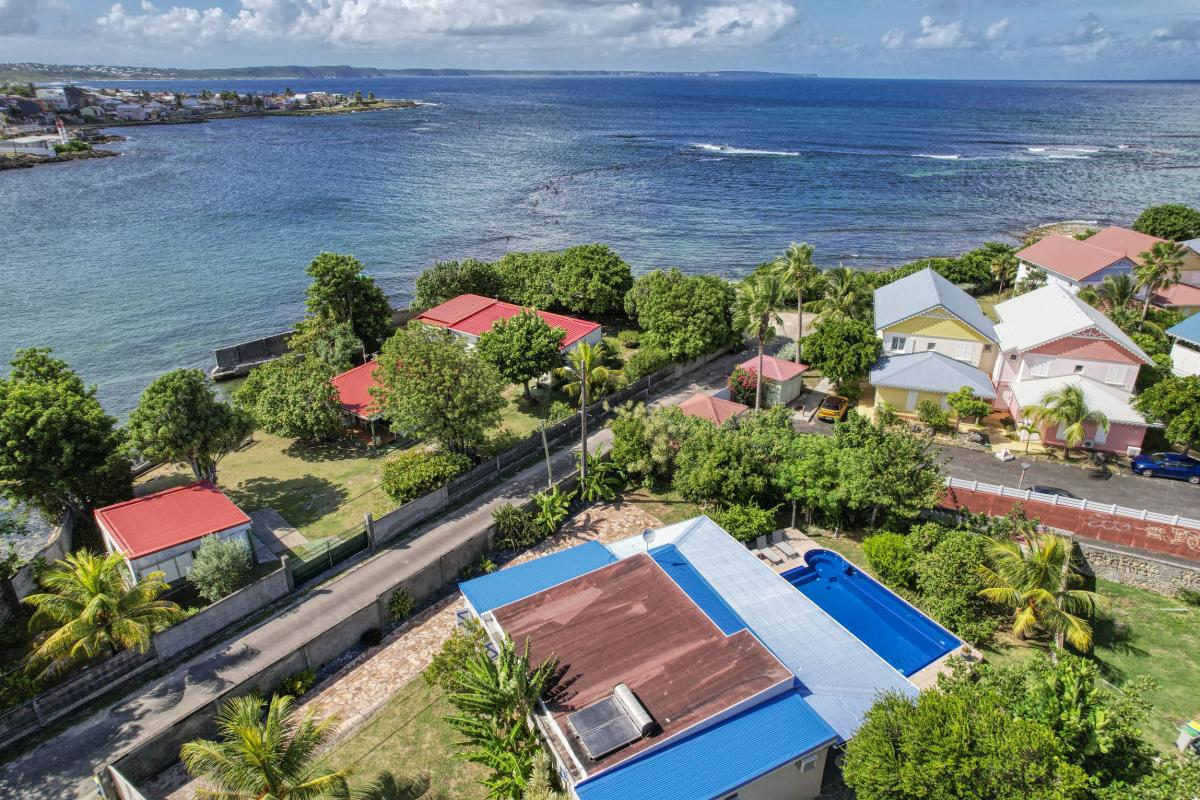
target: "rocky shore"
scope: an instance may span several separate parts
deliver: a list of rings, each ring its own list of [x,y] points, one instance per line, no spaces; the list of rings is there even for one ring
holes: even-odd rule
[[[64,153],[51,157],[47,157],[24,154],[5,156],[0,156],[0,171],[14,169],[31,168],[37,165],[63,163],[73,161],[117,156],[121,154],[115,151],[94,149],[80,152]]]

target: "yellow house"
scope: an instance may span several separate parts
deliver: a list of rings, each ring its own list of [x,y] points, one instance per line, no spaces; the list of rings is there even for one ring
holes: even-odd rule
[[[971,296],[931,269],[926,269],[876,289],[874,296],[875,329],[883,344],[883,355],[871,372],[871,383],[876,389],[876,403],[887,401],[902,412],[911,412],[922,399],[932,399],[945,407],[945,395],[969,385],[978,397],[992,399],[996,395],[990,379],[999,349],[994,326]]]

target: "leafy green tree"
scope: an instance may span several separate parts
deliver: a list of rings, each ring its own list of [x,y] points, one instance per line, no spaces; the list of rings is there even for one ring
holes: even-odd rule
[[[1200,237],[1200,211],[1182,204],[1166,204],[1148,208],[1142,212],[1132,226],[1134,230],[1174,242],[1180,242]]]
[[[1182,245],[1171,242],[1156,242],[1149,250],[1138,255],[1142,262],[1133,269],[1137,287],[1145,292],[1140,319],[1145,322],[1152,297],[1158,290],[1167,288],[1179,282],[1181,277],[1180,270],[1184,262],[1185,250]]]
[[[834,424],[834,441],[838,450],[838,474],[844,508],[853,511],[869,511],[868,526],[874,528],[882,511],[886,520],[906,522],[916,519],[923,512],[935,507],[944,488],[944,477],[937,459],[938,453],[926,437],[915,435],[904,428],[869,421],[853,411],[844,421]]]
[[[978,568],[985,563],[987,538],[973,531],[953,530],[938,535],[927,552],[919,554],[915,560],[915,587],[919,594],[921,607],[939,622],[954,632],[963,640],[979,645],[991,640],[998,627],[998,608],[982,599],[979,595],[984,586],[978,575]],[[925,527],[940,528],[936,523],[926,523]],[[910,534],[910,541],[918,538]]]
[[[38,509],[53,519],[68,508],[81,518],[87,518],[92,509],[132,497],[132,476],[129,463],[123,453],[123,439],[114,419],[106,414],[95,397],[95,387],[87,387],[64,361],[51,357],[51,350],[31,348],[16,351],[8,377],[0,377],[0,494]]]
[[[1179,800],[1183,798],[1200,797],[1200,760],[1194,757],[1167,755],[1137,780],[1130,783],[1121,782],[1099,789],[1095,794],[1096,800]]]
[[[501,278],[494,264],[473,259],[460,261],[435,262],[434,266],[422,272],[416,280],[414,298],[412,304],[413,310],[423,311],[463,294],[473,294],[489,297],[503,297]]]
[[[976,424],[981,417],[988,415],[992,409],[992,402],[977,397],[969,386],[963,386],[947,396],[947,403],[956,412],[955,426],[957,430],[963,416],[976,417]]]
[[[624,298],[633,283],[631,268],[609,246],[601,244],[585,244],[567,248],[558,254],[555,281],[557,295],[554,305],[570,313],[606,315],[621,312]]]
[[[887,694],[877,701],[846,748],[843,775],[846,783],[861,800],[1029,800],[1082,800],[1088,796],[1088,776],[1081,768],[1066,761],[1053,731],[1037,721],[1013,717],[999,692],[979,689],[964,679],[922,692],[915,700],[896,694]]]
[[[794,503],[803,510],[810,524],[816,515],[827,521],[838,521],[843,510],[844,487],[841,483],[839,461],[841,452],[832,438],[823,436],[798,436],[790,442],[787,452],[780,465],[776,480],[785,499]]]
[[[204,538],[195,554],[188,578],[195,585],[200,596],[213,603],[239,589],[249,581],[252,567],[251,551],[245,542],[239,539],[221,539],[215,535]]]
[[[880,532],[863,539],[863,550],[868,563],[883,582],[891,586],[906,589],[912,589],[916,579],[916,562],[912,548],[904,535],[891,532]]]
[[[1086,438],[1085,424],[1091,424],[1106,432],[1111,428],[1107,415],[1098,410],[1092,410],[1088,407],[1082,389],[1074,385],[1065,385],[1059,389],[1045,394],[1040,404],[1028,407],[1026,411],[1030,419],[1040,425],[1061,428],[1064,447],[1064,457],[1069,458],[1070,448],[1080,446]]]
[[[1025,275],[1016,282],[1014,289],[1014,296],[1018,296],[1030,292],[1047,285],[1048,279],[1047,273],[1039,267],[1032,267],[1027,270]]]
[[[638,277],[625,299],[625,308],[628,315],[637,321],[643,332],[643,347],[660,349],[668,353],[673,361],[686,361],[731,344],[735,340],[731,324],[734,290],[729,283],[714,275],[689,276],[673,268],[667,271],[655,270]]]
[[[421,438],[434,441],[453,452],[472,453],[483,445],[489,431],[500,424],[500,411],[504,405],[502,379],[492,366],[467,349],[465,343],[448,332],[411,322],[385,343],[378,361],[376,394],[385,416],[399,429]]]
[[[562,387],[569,396],[578,396],[580,400],[579,408],[581,453],[580,468],[580,483],[586,483],[588,460],[587,425],[588,406],[591,401],[590,393],[594,388],[607,386],[610,380],[610,372],[601,362],[601,351],[587,342],[579,342],[568,355],[567,364],[558,371],[570,381]]]
[[[773,270],[785,286],[795,291],[797,304],[798,326],[797,343],[803,340],[803,315],[805,290],[821,273],[813,261],[813,247],[806,242],[802,243],[792,242],[783,255],[773,263]],[[800,347],[796,346],[794,356],[795,362],[800,364]]]
[[[758,413],[717,429],[708,423],[696,427],[680,446],[676,459],[674,487],[684,498],[693,502],[723,506],[757,503],[765,506],[777,501],[779,493],[776,477],[779,468],[787,456],[790,442],[797,436],[790,426],[789,411],[780,405],[764,413]]]
[[[566,332],[560,328],[552,328],[536,313],[528,309],[507,320],[498,320],[491,329],[481,335],[475,347],[479,356],[494,366],[502,377],[511,382],[521,384],[527,401],[532,401],[529,386],[530,380],[554,370],[562,364],[563,358],[560,349]]]
[[[470,460],[463,455],[450,453],[434,453],[411,448],[388,459],[381,469],[381,484],[384,491],[393,501],[403,504],[413,501],[446,484],[470,468]]]
[[[216,480],[216,466],[221,458],[239,447],[253,430],[253,419],[240,409],[218,399],[211,382],[200,369],[179,369],[167,373],[154,380],[144,391],[126,426],[126,438],[131,451],[146,460],[185,463],[189,465],[196,480]]]
[[[1052,634],[1059,649],[1066,643],[1082,651],[1091,647],[1093,636],[1092,626],[1088,620],[1103,604],[1102,597],[1094,592],[1077,588],[1083,580],[1071,558],[1071,545],[1058,535],[1048,533],[1030,537],[1024,546],[1013,540],[992,541],[988,546],[988,563],[980,566],[978,572],[985,586],[979,593],[983,599],[1014,609],[1013,634],[1021,638],[1039,628]]]
[[[540,309],[555,308],[560,292],[558,281],[559,254],[551,252],[513,252],[506,253],[494,266],[501,286],[501,293],[505,300],[524,306]]]
[[[1134,399],[1134,407],[1150,421],[1165,424],[1165,437],[1174,444],[1182,446],[1189,452],[1200,442],[1200,376],[1190,376],[1180,377],[1172,375],[1164,378],[1146,389]]]
[[[342,426],[342,409],[337,391],[330,381],[335,374],[327,364],[317,359],[302,358],[295,354],[290,354],[254,368],[234,395],[236,404],[248,415],[259,428],[274,435],[310,441],[325,439],[335,434]]]
[[[664,368],[672,362],[670,354],[665,350],[656,346],[642,346],[629,357],[621,370],[626,383],[633,383]]]
[[[708,424],[703,420],[686,416],[675,405],[650,411],[641,403],[619,408],[610,426],[613,432],[610,460],[624,470],[630,482],[651,489],[669,482],[675,471],[675,460],[681,444],[700,426]]]
[[[821,315],[822,321],[837,319],[862,319],[869,311],[872,300],[871,289],[864,278],[862,273],[852,268],[841,265],[825,271],[825,291],[822,297],[809,303],[807,310]]]
[[[775,337],[775,325],[783,325],[777,310],[783,303],[783,286],[776,275],[768,273],[746,279],[739,284],[735,298],[732,325],[735,330],[752,337],[758,342],[757,374],[762,376],[765,345],[767,341]],[[762,408],[762,380],[757,380],[754,406],[756,410]]]
[[[327,318],[310,317],[297,324],[297,332],[287,342],[292,353],[326,364],[336,374],[349,369],[355,362],[365,358],[365,348],[362,342],[354,333],[352,325],[348,322],[335,322]]]
[[[310,316],[318,317],[337,322],[349,322],[355,335],[373,353],[386,338],[391,328],[391,309],[385,294],[375,283],[373,279],[362,272],[363,266],[353,255],[324,252],[314,258],[306,270],[312,281],[306,291],[306,308]]]
[[[310,710],[298,717],[292,696],[273,695],[264,713],[264,699],[254,694],[228,700],[221,706],[216,719],[219,738],[215,740],[198,739],[184,744],[179,755],[190,775],[205,781],[201,796],[213,800],[237,800],[253,798],[264,800],[318,800],[347,796],[349,770],[334,771],[319,765],[318,757],[336,735],[336,719],[331,717],[318,721]]]
[[[949,414],[934,400],[926,398],[921,400],[916,404],[915,411],[917,418],[935,432],[949,427]]]
[[[447,698],[459,713],[446,719],[464,738],[462,759],[486,766],[492,773],[481,782],[488,790],[488,798],[504,799],[521,797],[533,773],[533,757],[541,749],[537,734],[525,721],[536,709],[540,699],[551,688],[558,665],[557,659],[549,659],[534,667],[530,662],[528,645],[519,653],[508,637],[500,642],[494,660],[486,653],[474,654],[453,681],[457,688]]]
[[[152,572],[134,583],[130,581],[126,565],[121,554],[96,555],[85,549],[67,555],[47,570],[40,580],[44,592],[28,595],[24,601],[36,609],[29,620],[30,629],[38,632],[27,668],[43,678],[61,675],[72,667],[104,655],[114,655],[125,649],[147,650],[152,632],[181,620],[184,612],[175,603],[156,598],[169,587],[162,572]]]
[[[882,344],[870,323],[841,316],[830,316],[819,321],[812,332],[804,341],[802,347],[804,361],[820,369],[823,375],[836,384],[840,391],[857,394],[857,385],[867,374],[880,355]]]
[[[753,503],[743,504],[735,503],[715,513],[715,521],[737,541],[747,542],[770,533],[774,530],[777,508],[764,508]]]
[[[979,250],[975,251],[987,266],[991,276],[998,286],[998,295],[1003,296],[1005,284],[1015,279],[1019,261],[1016,257],[1016,249],[1010,245],[996,242],[986,242]]]

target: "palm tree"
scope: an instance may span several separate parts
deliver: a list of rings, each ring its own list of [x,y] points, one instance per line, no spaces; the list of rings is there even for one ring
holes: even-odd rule
[[[611,378],[609,369],[602,364],[603,354],[600,348],[587,342],[580,342],[568,355],[568,364],[556,371],[559,376],[568,378],[568,383],[563,386],[563,390],[570,396],[580,396],[580,420],[581,442],[580,479],[581,485],[587,480],[587,460],[588,456],[587,435],[587,411],[591,386],[606,386]]]
[[[1173,242],[1162,241],[1154,244],[1151,249],[1140,254],[1139,259],[1143,262],[1134,269],[1138,287],[1145,290],[1141,319],[1145,321],[1152,294],[1159,289],[1168,287],[1180,281],[1180,269],[1183,264],[1185,253],[1183,246]]]
[[[739,284],[733,310],[733,328],[758,339],[758,372],[755,399],[755,409],[761,409],[763,382],[763,372],[764,350],[766,342],[775,336],[774,324],[783,325],[777,310],[782,304],[784,289],[777,275],[770,273],[764,273],[744,280]]]
[[[986,587],[978,593],[981,598],[1014,608],[1013,634],[1021,638],[1034,629],[1040,628],[1052,634],[1060,649],[1065,641],[1080,650],[1087,650],[1092,644],[1092,629],[1086,618],[1103,605],[1103,598],[1094,592],[1076,588],[1083,580],[1071,560],[1071,543],[1056,534],[1046,533],[1030,537],[1024,548],[1014,540],[995,540],[989,543],[988,554],[992,566],[982,565],[977,569]]]
[[[1028,454],[1031,439],[1035,436],[1041,437],[1038,425],[1032,421],[1021,421],[1016,426],[1016,430],[1026,434],[1024,454]]]
[[[1082,389],[1075,385],[1064,385],[1058,390],[1045,394],[1040,405],[1028,407],[1026,410],[1031,420],[1040,425],[1054,425],[1063,429],[1064,457],[1069,459],[1070,448],[1080,446],[1086,438],[1085,423],[1091,423],[1106,432],[1110,429],[1109,420],[1103,412],[1089,409]]]
[[[44,629],[29,662],[30,670],[40,669],[39,677],[50,677],[61,674],[75,664],[90,660],[106,652],[114,655],[122,650],[135,648],[145,653],[155,630],[180,620],[185,614],[176,603],[155,599],[168,588],[162,572],[149,573],[131,585],[124,559],[118,554],[96,555],[85,549],[67,555],[46,572],[40,582],[47,592],[29,595],[24,601],[36,608],[29,622],[31,630]]]
[[[1085,286],[1079,292],[1078,297],[1091,305],[1098,307],[1102,306],[1110,310],[1125,309],[1135,301],[1137,286],[1133,278],[1127,273],[1120,273],[1116,275],[1106,276],[1100,284],[1095,286]]]
[[[774,262],[774,270],[784,285],[794,288],[797,300],[798,332],[796,342],[795,362],[799,365],[801,358],[801,342],[803,338],[803,325],[804,291],[807,284],[812,281],[819,271],[812,261],[813,248],[810,244],[792,242],[783,256]]]
[[[851,268],[840,265],[825,271],[826,290],[823,297],[809,304],[809,310],[827,317],[839,317],[852,318],[858,316],[865,308],[870,299],[870,293],[863,280],[861,273]]]
[[[179,755],[191,776],[205,779],[209,785],[198,790],[196,797],[202,800],[309,800],[348,796],[348,770],[333,771],[315,764],[314,759],[335,735],[336,720],[331,717],[317,722],[309,711],[297,719],[293,698],[286,695],[273,695],[264,718],[262,697],[248,695],[230,700],[222,705],[216,720],[220,738],[216,740],[196,740],[184,744]]]
[[[996,242],[987,242],[982,246],[983,255],[987,262],[993,278],[998,281],[998,296],[1002,297],[1005,283],[1015,278],[1018,265],[1018,260],[1015,255],[1016,249],[1009,245]]]

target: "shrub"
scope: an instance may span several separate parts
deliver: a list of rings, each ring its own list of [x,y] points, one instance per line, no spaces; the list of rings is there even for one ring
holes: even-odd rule
[[[574,496],[574,492],[565,492],[557,487],[533,495],[533,500],[537,508],[533,518],[535,527],[545,536],[552,535],[569,515],[571,502]]]
[[[459,574],[461,580],[467,580],[494,572],[499,568],[492,559],[485,553],[476,561],[462,568]]]
[[[485,650],[488,643],[488,637],[479,622],[473,618],[468,620],[462,628],[457,630],[445,641],[440,649],[432,658],[429,665],[421,675],[428,685],[439,688],[446,694],[456,691],[459,687],[456,678],[464,672],[464,668],[467,663],[477,659]]]
[[[1200,236],[1200,211],[1182,204],[1166,204],[1145,209],[1133,224],[1132,229],[1157,237],[1174,241],[1184,241]]]
[[[766,509],[754,504],[733,504],[722,510],[715,513],[716,522],[738,541],[748,542],[772,532],[775,527],[775,519],[777,508]]]
[[[930,399],[923,399],[917,403],[915,410],[918,419],[935,431],[943,430],[949,427],[949,413],[940,406],[937,402]]]
[[[401,504],[413,501],[445,485],[470,467],[470,460],[463,455],[440,452],[432,453],[417,449],[402,452],[385,462],[381,470],[383,490],[391,499]]]
[[[56,154],[62,154],[89,151],[93,149],[89,143],[76,139],[72,139],[64,144],[55,144],[54,147]]]
[[[639,347],[640,343],[640,333],[635,330],[622,330],[617,335],[617,340],[623,346],[630,349],[635,349]]]
[[[536,542],[538,538],[531,514],[526,510],[509,503],[505,503],[493,511],[493,521],[497,529],[496,546],[502,548],[518,548],[527,546]]]
[[[655,270],[640,276],[624,298],[627,315],[637,320],[644,344],[665,350],[673,361],[687,361],[733,343],[736,338],[732,329],[733,286],[716,275],[687,275],[673,268],[667,271]]]
[[[986,537],[966,531],[945,531],[938,542],[916,563],[916,586],[921,598],[921,604],[929,614],[964,640],[974,644],[986,643],[995,633],[999,624],[999,612],[977,596],[983,585],[977,576],[978,567],[985,562]]]
[[[647,345],[631,355],[625,364],[622,370],[627,381],[632,383],[658,371],[672,362],[669,353],[661,348]]]
[[[397,588],[390,596],[387,604],[388,610],[393,620],[402,621],[408,618],[412,613],[414,606],[414,599],[406,592]]]
[[[554,401],[550,405],[547,411],[547,420],[548,424],[555,424],[571,417],[575,415],[575,411],[568,403],[561,401]]]
[[[215,536],[207,536],[202,542],[195,555],[189,577],[200,595],[210,602],[214,602],[242,587],[248,581],[251,570],[251,551],[243,540],[223,540]]]
[[[892,586],[908,589],[912,588],[916,575],[913,551],[909,542],[905,536],[890,532],[876,533],[863,541],[864,553],[869,564],[883,582]]]
[[[589,460],[586,479],[580,482],[579,492],[581,498],[584,502],[611,501],[623,489],[626,483],[626,475],[622,467],[610,460],[601,460],[593,458]]]
[[[642,403],[621,407],[610,424],[613,434],[612,448],[609,454],[611,461],[622,468],[629,482],[650,489],[661,483],[669,482],[675,471],[675,458],[681,444],[698,425],[709,425],[706,421],[686,416],[675,406],[648,411]]]
[[[475,294],[487,297],[497,297],[501,292],[501,281],[494,264],[466,258],[462,261],[435,262],[434,266],[422,272],[416,280],[412,309],[423,311],[462,294]]]
[[[754,407],[758,383],[758,376],[755,369],[736,366],[733,371],[728,382],[732,401],[748,406]]]
[[[303,695],[311,689],[316,682],[316,675],[311,669],[305,668],[289,675],[282,680],[274,694],[285,695],[297,698]]]

